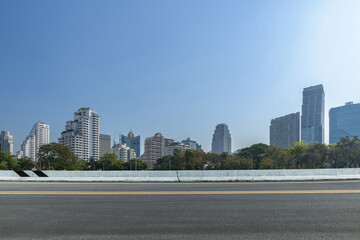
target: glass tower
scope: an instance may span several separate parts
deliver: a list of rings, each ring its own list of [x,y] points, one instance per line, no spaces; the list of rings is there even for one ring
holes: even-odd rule
[[[324,143],[324,117],[325,99],[325,95],[324,90],[322,85],[316,85],[308,88],[304,88],[303,93],[302,111],[301,122],[301,140],[307,143],[311,144]]]
[[[353,102],[349,102],[342,106],[330,109],[329,114],[329,143],[331,144],[339,142],[340,138],[345,137],[352,137],[356,136],[360,137],[360,104],[353,104]]]
[[[216,153],[220,154],[224,152],[231,154],[231,136],[227,125],[225,124],[218,124],[214,132],[212,140],[212,153]]]
[[[130,131],[128,135],[128,136],[121,135],[121,144],[126,144],[127,147],[130,147],[130,149],[134,149],[136,154],[136,157],[140,157],[140,136],[136,136],[136,138],[131,130]]]

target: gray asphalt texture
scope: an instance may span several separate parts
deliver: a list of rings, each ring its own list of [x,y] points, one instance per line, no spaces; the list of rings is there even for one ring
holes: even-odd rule
[[[348,193],[346,194],[272,194],[250,195],[92,195],[0,195],[0,239],[7,239],[360,239],[360,194]],[[337,181],[335,182],[257,183],[68,183],[0,183],[0,191],[155,191],[228,191],[257,190],[360,190],[360,181]]]

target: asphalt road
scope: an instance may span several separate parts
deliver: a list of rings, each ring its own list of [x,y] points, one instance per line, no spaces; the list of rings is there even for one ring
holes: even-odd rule
[[[6,239],[360,239],[360,181],[341,181],[339,182],[271,183],[9,183],[0,183],[0,239]],[[110,196],[99,192],[110,192]],[[346,190],[346,193],[339,193],[339,190]],[[30,193],[27,191],[35,191],[39,194]],[[247,193],[256,190],[257,194]],[[133,196],[127,192],[139,194]],[[327,193],[320,192],[329,189]],[[188,194],[189,190],[195,194]]]

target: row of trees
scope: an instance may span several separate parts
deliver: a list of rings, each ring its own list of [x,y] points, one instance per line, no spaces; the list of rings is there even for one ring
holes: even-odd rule
[[[30,170],[34,168],[44,170],[136,170],[146,170],[148,165],[139,159],[131,159],[130,161],[126,162],[119,160],[115,154],[106,154],[97,161],[92,158],[88,160],[80,159],[72,152],[70,148],[58,143],[49,143],[51,144],[42,145],[39,149],[38,156],[38,160],[36,163],[29,158],[25,157],[19,159],[15,156],[7,152],[0,151],[0,170]]]
[[[157,160],[154,170],[215,170],[250,169],[307,169],[331,167],[332,168],[356,168],[360,166],[360,139],[357,137],[351,138],[341,138],[339,143],[331,145],[319,144],[309,145],[299,141],[287,149],[281,149],[277,147],[260,143],[238,150],[234,155],[209,153],[193,150],[185,150],[187,151],[176,150],[173,156],[166,156]],[[138,159],[133,159],[127,162],[120,161],[115,154],[105,154],[100,160],[96,161],[92,158],[88,160],[80,159],[67,147],[57,143],[51,143],[40,147],[38,155],[38,162],[36,163],[26,157],[19,159],[12,155],[4,151],[0,151],[0,169],[21,170],[29,170],[35,168],[43,170],[141,170],[145,170],[148,168],[145,162]]]
[[[177,150],[173,156],[166,156],[159,159],[153,169],[160,170],[222,170],[245,169],[297,169],[332,168],[352,168],[360,166],[360,139],[357,137],[351,138],[341,138],[339,143],[331,145],[319,144],[309,145],[299,141],[287,149],[281,149],[277,147],[260,143],[238,150],[233,156],[226,153],[218,154],[189,150],[183,151]]]
[[[31,169],[35,167],[35,162],[33,162],[30,158],[26,157],[21,158],[19,159],[15,156],[7,152],[3,151],[2,152],[0,148],[0,170],[14,170]]]

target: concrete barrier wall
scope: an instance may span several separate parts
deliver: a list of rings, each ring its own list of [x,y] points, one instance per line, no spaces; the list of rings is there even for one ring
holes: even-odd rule
[[[108,182],[106,181],[115,182],[190,182],[213,181],[294,181],[317,180],[333,180],[360,179],[360,169],[356,168],[349,168],[347,169],[305,169],[299,170],[295,169],[285,170],[221,170],[187,171],[42,171],[49,177],[39,177],[31,171],[25,171],[30,177],[21,177],[13,171],[0,171],[0,181],[71,181]]]
[[[0,170],[0,179],[4,177],[5,177],[15,178],[20,176],[15,172],[11,170]]]
[[[67,178],[71,179],[75,178],[86,181],[89,179],[90,181],[94,180],[101,181],[120,181],[129,182],[133,181],[140,182],[178,182],[177,175],[177,171],[42,171],[50,178],[58,179],[63,178]]]

